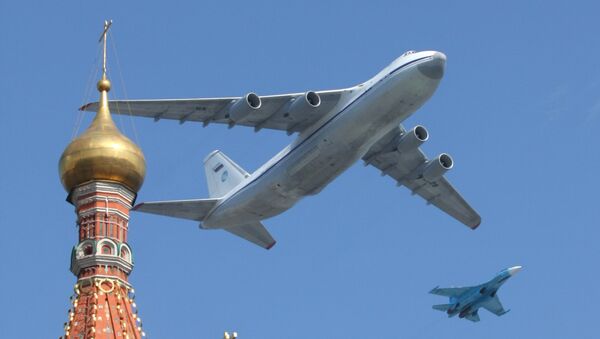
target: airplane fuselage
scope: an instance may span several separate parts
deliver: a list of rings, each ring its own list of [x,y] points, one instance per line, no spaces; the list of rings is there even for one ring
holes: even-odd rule
[[[232,190],[212,209],[204,220],[202,228],[225,228],[243,224],[252,221],[258,221],[278,215],[290,208],[305,196],[317,194],[328,184],[362,157],[369,149],[375,143],[413,113],[429,99],[436,89],[443,74],[445,56],[438,52],[418,52],[401,56],[367,82],[349,89],[342,97],[336,107],[311,128],[301,133],[298,138]]]
[[[509,278],[522,268],[519,266],[516,267],[510,268],[501,272],[491,280],[483,284],[474,287],[468,292],[453,301],[454,303],[452,307],[447,312],[448,316],[451,317],[458,315],[461,319],[475,313],[482,307],[495,297],[498,290]]]

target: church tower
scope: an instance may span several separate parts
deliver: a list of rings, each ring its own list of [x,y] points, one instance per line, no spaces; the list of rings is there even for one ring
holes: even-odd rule
[[[67,201],[74,205],[77,218],[78,242],[72,249],[70,270],[77,278],[72,297],[63,339],[87,339],[100,338],[139,339],[145,336],[140,318],[137,314],[134,291],[128,279],[134,264],[134,255],[128,240],[129,212],[144,179],[146,169],[144,156],[140,148],[119,131],[112,120],[108,103],[108,93],[112,87],[106,72],[106,38],[111,22],[106,21],[102,35],[103,47],[103,74],[97,86],[100,95],[99,108],[93,121],[86,131],[76,138],[67,146],[60,159],[59,170],[61,181],[68,194]]]

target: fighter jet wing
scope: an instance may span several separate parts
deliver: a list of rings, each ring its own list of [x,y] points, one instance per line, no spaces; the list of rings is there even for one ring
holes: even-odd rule
[[[442,296],[451,297],[457,297],[465,293],[474,287],[454,287],[444,288],[434,287],[429,293]]]
[[[408,132],[400,125],[385,136],[371,148],[363,158],[365,164],[374,166],[380,170],[382,175],[387,175],[396,180],[398,186],[402,185],[410,189],[413,195],[417,194],[426,200],[428,204],[432,204],[474,230],[481,224],[481,217],[464,199],[443,175],[431,178],[426,178],[423,173],[430,161],[418,147],[404,148],[400,151],[398,147],[399,140]],[[436,157],[435,161],[440,161]]]
[[[137,100],[118,100],[109,102],[109,108],[113,114],[131,115],[152,118],[156,121],[163,119],[178,120],[181,124],[187,121],[202,122],[205,126],[211,123],[226,124],[231,127],[238,125],[253,127],[257,131],[263,128],[287,131],[290,134],[301,131],[315,123],[335,107],[343,93],[350,90],[341,89],[325,91],[263,96],[259,97],[252,93],[242,97],[204,98],[179,99]],[[81,106],[80,110],[87,111],[98,111],[98,101]]]
[[[475,312],[468,314],[464,317],[467,319],[473,322],[479,322],[480,320],[480,316],[479,318],[478,312]]]
[[[482,308],[483,307],[490,312],[496,314],[494,315],[500,316],[508,312],[508,311],[504,309],[497,295],[495,295],[495,296],[484,303],[482,304]]]

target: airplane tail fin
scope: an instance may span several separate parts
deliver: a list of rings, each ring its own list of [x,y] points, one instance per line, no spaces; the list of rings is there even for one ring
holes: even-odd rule
[[[133,210],[142,212],[192,220],[199,221],[203,221],[208,213],[217,203],[220,199],[195,199],[193,200],[182,200],[164,201],[140,203],[133,208]]]
[[[205,170],[210,198],[204,199],[165,201],[141,203],[133,208],[133,210],[154,214],[193,220],[201,222],[205,219],[208,213],[213,209],[223,196],[248,177],[249,173],[242,168],[221,152],[217,150],[209,154],[204,161]],[[266,249],[269,249],[274,246],[276,242],[261,222],[256,221],[239,226],[222,228],[231,233]]]
[[[432,308],[443,312],[447,312],[452,306],[452,304],[439,304],[437,305],[433,305]]]
[[[210,153],[204,160],[205,173],[208,186],[209,196],[212,198],[222,197],[246,178],[250,175],[242,168],[220,151],[217,150]]]
[[[274,246],[276,242],[262,223],[258,222],[253,222],[244,225],[226,228],[225,230],[233,234],[251,242],[257,245],[266,249],[270,249]]]

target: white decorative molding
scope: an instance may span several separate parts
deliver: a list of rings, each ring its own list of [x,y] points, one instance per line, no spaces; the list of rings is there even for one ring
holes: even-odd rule
[[[108,243],[112,249],[112,251],[111,255],[116,255],[118,251],[118,247],[117,243],[108,237],[106,237],[99,240],[98,240],[96,249],[96,253],[104,255],[101,250],[104,244]]]
[[[94,280],[103,279],[112,279],[117,280],[122,284],[126,286],[131,289],[133,287],[132,286],[129,282],[122,279],[121,278],[109,275],[95,275],[93,276],[78,278],[77,283],[80,284],[86,283],[93,284]]]
[[[129,275],[133,269],[133,264],[124,259],[119,256],[115,255],[105,255],[97,253],[96,254],[79,258],[73,257],[71,263],[70,271],[77,276],[78,276],[81,270],[85,268],[103,266],[116,267],[124,272]]]
[[[99,213],[104,213],[106,214],[107,209],[104,207],[94,207],[80,211],[79,212],[78,216],[81,218],[87,217],[95,215]],[[117,209],[112,208],[108,208],[109,215],[114,214],[118,215],[119,216],[127,221],[129,221],[129,215],[126,214],[122,212]]]
[[[118,194],[122,196],[127,200],[131,202],[135,200],[136,194],[121,184],[116,182],[100,181],[92,181],[74,188],[71,194],[71,201],[76,202],[83,195],[100,192],[107,193]]]

